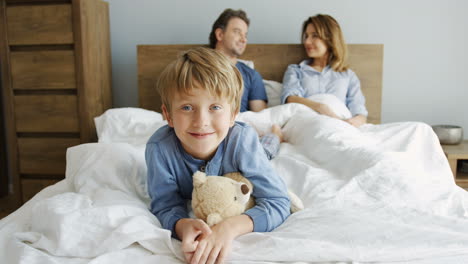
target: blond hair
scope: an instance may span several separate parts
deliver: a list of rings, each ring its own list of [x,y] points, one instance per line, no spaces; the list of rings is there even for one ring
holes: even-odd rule
[[[242,76],[234,64],[223,54],[213,49],[202,47],[198,47],[187,51],[182,54],[165,68],[161,74],[157,82],[156,87],[162,101],[170,113],[171,109],[171,101],[175,94],[190,94],[191,90],[195,88],[205,89],[212,95],[222,98],[226,98],[231,105],[233,113],[239,112],[243,87]]]
[[[302,31],[302,41],[304,40],[304,36],[306,29],[309,24],[313,25],[320,39],[324,41],[328,48],[330,54],[328,63],[332,69],[338,72],[342,72],[348,70],[347,59],[347,47],[340,26],[336,20],[332,16],[321,14],[309,17],[303,24]]]

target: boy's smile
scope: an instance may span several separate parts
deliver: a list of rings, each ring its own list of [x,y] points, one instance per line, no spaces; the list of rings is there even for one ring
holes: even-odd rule
[[[199,88],[193,88],[189,94],[175,94],[172,100],[170,114],[167,108],[163,105],[163,112],[170,126],[174,128],[176,135],[180,141],[185,151],[196,159],[207,160],[211,159],[220,144],[226,136],[230,128],[234,123],[235,115],[232,111],[231,104],[225,99],[210,94],[207,90]]]
[[[203,139],[211,135],[214,135],[214,132],[208,133],[190,133],[189,131],[190,134],[198,139]]]

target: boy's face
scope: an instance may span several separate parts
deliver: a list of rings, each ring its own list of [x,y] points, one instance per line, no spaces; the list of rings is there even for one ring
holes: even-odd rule
[[[212,158],[216,151],[219,145],[226,136],[230,127],[233,126],[236,114],[232,112],[231,104],[226,100],[209,94],[208,90],[197,88],[193,88],[190,94],[175,94],[171,102],[171,110],[169,115],[168,109],[163,105],[163,113],[168,122],[169,126],[174,128],[176,134],[186,152],[195,158],[202,160],[208,160]]]

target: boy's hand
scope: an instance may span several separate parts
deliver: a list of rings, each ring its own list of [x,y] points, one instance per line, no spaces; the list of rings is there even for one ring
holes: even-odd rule
[[[223,263],[225,259],[231,250],[232,241],[238,236],[253,231],[253,223],[250,217],[246,215],[239,215],[226,219],[223,221],[212,227],[212,233],[205,237],[200,237],[197,241],[199,242],[196,251],[194,252],[190,264],[218,263]]]
[[[200,240],[197,248],[193,255],[191,263],[193,264],[204,263],[223,263],[226,256],[230,250],[232,241],[235,237],[231,233],[229,226],[224,222],[222,222],[212,227],[212,233],[205,238]]]
[[[177,235],[182,241],[182,250],[184,254],[187,263],[191,262],[193,255],[198,246],[199,242],[198,240],[202,239],[210,235],[212,231],[208,225],[204,221],[197,219],[184,218],[179,220],[176,224],[175,229]]]

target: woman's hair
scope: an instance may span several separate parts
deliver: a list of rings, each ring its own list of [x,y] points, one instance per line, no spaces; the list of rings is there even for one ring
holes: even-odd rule
[[[347,47],[340,27],[337,21],[332,17],[328,15],[318,14],[310,17],[303,23],[302,30],[301,40],[303,43],[306,29],[309,24],[313,25],[320,39],[324,41],[327,46],[330,55],[328,63],[333,70],[340,72],[346,71],[348,67],[347,62]]]
[[[239,112],[242,93],[243,91],[243,82],[241,74],[233,63],[224,55],[216,50],[204,47],[197,47],[183,53],[174,61],[165,68],[159,77],[156,86],[156,88],[161,98],[162,102],[170,113],[171,109],[171,101],[175,94],[189,94],[195,88],[206,89],[211,95],[215,95],[220,98],[226,98],[231,105],[233,113]]]
[[[231,18],[237,18],[235,17],[242,19],[249,27],[249,20],[247,17],[246,13],[242,9],[236,10],[235,10],[228,8],[223,11],[218,18],[214,23],[212,27],[212,30],[209,36],[209,46],[214,49],[216,47],[217,39],[215,33],[216,29],[220,28],[224,31],[226,28]]]

